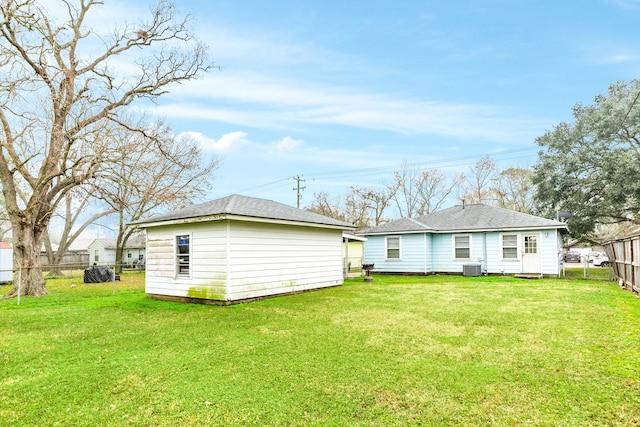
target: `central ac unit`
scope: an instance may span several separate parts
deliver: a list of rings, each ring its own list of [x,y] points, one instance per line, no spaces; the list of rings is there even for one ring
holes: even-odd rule
[[[482,272],[481,268],[481,264],[474,263],[472,264],[464,264],[463,267],[463,276],[481,276]]]

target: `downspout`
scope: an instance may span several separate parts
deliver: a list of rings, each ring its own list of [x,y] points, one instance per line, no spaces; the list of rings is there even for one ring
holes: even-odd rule
[[[343,263],[344,277],[346,279],[348,278],[349,270],[349,238],[345,236],[344,242],[343,242],[345,250],[344,251],[344,259]]]
[[[484,274],[488,274],[487,250],[487,249],[487,231],[483,232],[483,260],[482,265],[483,263],[482,273]]]
[[[231,252],[231,224],[230,226],[231,221],[227,219],[226,224],[226,267],[225,265],[226,275],[225,273],[226,278],[225,282],[224,289],[225,300],[229,301],[230,297],[231,278],[229,277],[231,273],[230,263],[231,257],[230,250]]]
[[[428,258],[427,241],[427,234],[426,231],[423,235],[424,237],[423,242],[424,240],[424,252],[423,256],[424,264],[424,274],[427,275],[428,273],[427,256]]]

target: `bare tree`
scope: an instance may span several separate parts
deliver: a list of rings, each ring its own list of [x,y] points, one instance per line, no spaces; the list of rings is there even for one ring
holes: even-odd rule
[[[61,275],[60,265],[65,254],[73,243],[89,226],[93,224],[99,219],[114,213],[113,209],[102,209],[90,216],[85,215],[87,208],[95,197],[90,189],[80,186],[73,191],[67,192],[64,196],[63,201],[56,211],[55,215],[59,215],[62,220],[62,227],[57,248],[53,249],[50,227],[43,237],[43,241],[49,265],[49,273],[53,275]]]
[[[495,196],[493,193],[493,181],[497,171],[497,167],[495,161],[488,157],[484,157],[479,160],[470,168],[470,172],[466,179],[466,184],[463,197],[466,203],[493,203],[495,200]]]
[[[533,214],[533,199],[535,190],[533,184],[533,171],[528,169],[520,168],[508,168],[498,174],[495,180],[493,188],[493,193],[497,200],[498,206],[514,210],[519,212]]]
[[[395,202],[400,216],[412,218],[430,213],[440,208],[464,182],[464,177],[460,174],[448,175],[436,169],[430,169],[422,170],[405,163],[400,170],[394,172],[394,182],[388,188],[392,198]]]
[[[352,186],[350,194],[352,194],[354,199],[359,197],[362,205],[367,207],[368,214],[366,224],[364,222],[357,228],[362,228],[370,226],[375,226],[380,225],[383,221],[383,216],[387,209],[391,204],[391,198],[392,196],[388,188],[380,190],[370,187],[362,187]]]
[[[339,198],[332,200],[327,192],[322,192],[318,193],[314,193],[314,200],[311,205],[305,208],[305,210],[346,222],[346,213],[344,207],[343,207]]]
[[[428,169],[421,172],[416,182],[416,186],[419,196],[419,206],[417,211],[417,215],[424,215],[439,210],[450,198],[454,192],[460,188],[464,181],[464,176],[461,174],[456,174],[449,176],[442,172],[436,169]]]
[[[4,241],[10,233],[11,229],[11,223],[9,220],[8,215],[6,211],[5,203],[2,194],[0,194],[0,241]]]
[[[400,217],[405,217],[412,218],[416,216],[419,208],[420,198],[418,189],[416,184],[417,180],[416,178],[421,171],[405,162],[399,170],[394,171],[393,182],[388,186],[388,190],[391,195],[391,199],[394,201]]]
[[[119,161],[113,163],[101,174],[100,185],[96,186],[96,193],[110,208],[117,216],[116,260],[115,258],[116,272],[120,272],[122,268],[122,251],[136,227],[128,225],[159,209],[169,209],[183,207],[199,200],[211,186],[218,163],[216,158],[204,163],[201,148],[197,142],[187,137],[175,137],[170,128],[158,123],[144,135],[135,132],[120,131],[114,143],[117,147]]]
[[[61,0],[57,2],[57,11],[65,15],[64,22],[54,22],[51,12],[35,0],[5,0],[0,3],[0,179],[8,213],[12,225],[15,261],[22,269],[22,294],[36,296],[48,294],[40,267],[40,250],[43,238],[56,206],[69,191],[93,179],[105,163],[114,159],[109,144],[110,123],[144,134],[147,130],[134,127],[120,117],[125,108],[140,99],[153,100],[167,93],[170,85],[195,78],[210,67],[203,45],[192,39],[188,27],[188,17],[181,17],[172,4],[162,0],[152,9],[149,19],[134,23],[119,23],[111,36],[97,33],[85,25],[86,17],[103,3],[96,0]],[[16,190],[21,184],[30,189],[26,203],[20,203]],[[127,61],[127,68],[117,69],[118,60]],[[19,289],[15,285],[7,296],[15,296]]]
[[[361,197],[360,194],[352,187],[345,197],[345,213],[346,221],[361,229],[369,227],[370,221],[369,213],[371,208],[368,200]]]

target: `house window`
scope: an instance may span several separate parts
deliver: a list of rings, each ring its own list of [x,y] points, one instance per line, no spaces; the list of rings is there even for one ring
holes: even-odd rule
[[[462,235],[460,236],[454,236],[454,259],[471,259],[471,237],[468,235]]]
[[[502,235],[502,259],[517,259],[517,251],[518,235],[514,234],[507,235]]]
[[[401,259],[400,247],[400,243],[401,239],[399,236],[388,236],[386,239],[386,251],[387,259],[393,259],[397,260]]]
[[[538,245],[537,236],[525,236],[524,245],[524,252],[527,254],[537,254],[538,250],[537,247]]]
[[[190,235],[177,235],[176,238],[176,269],[177,275],[186,276],[190,276]]]
[[[99,250],[95,250],[94,257],[94,262],[99,262]]]

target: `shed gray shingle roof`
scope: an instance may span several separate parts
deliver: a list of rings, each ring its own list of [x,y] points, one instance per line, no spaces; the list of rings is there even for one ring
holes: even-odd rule
[[[297,222],[335,226],[351,229],[355,228],[351,224],[328,217],[269,200],[238,195],[232,195],[201,204],[191,206],[164,214],[157,215],[137,222],[132,225],[142,225],[159,222],[198,218],[219,215],[230,215]]]
[[[566,228],[566,224],[540,217],[493,206],[478,204],[457,206],[411,219],[405,218],[391,222],[363,231],[357,234],[381,234],[423,231],[444,232],[492,230],[536,228]]]

